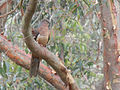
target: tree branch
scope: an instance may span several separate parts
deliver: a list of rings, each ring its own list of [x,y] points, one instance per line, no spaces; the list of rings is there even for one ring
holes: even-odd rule
[[[29,3],[29,4],[24,15],[22,25],[23,32],[25,40],[25,42],[28,47],[31,51],[31,52],[37,54],[35,55],[42,57],[45,61],[46,59],[46,62],[54,68],[54,71],[55,69],[58,75],[59,73],[59,77],[60,76],[62,80],[69,89],[70,90],[79,90],[79,89],[72,76],[65,66],[60,62],[58,57],[57,57],[52,53],[45,48],[46,47],[41,47],[33,38],[31,33],[30,24],[31,20],[36,8],[37,4],[37,0],[30,0]]]
[[[15,11],[18,7],[22,5],[23,0],[21,0],[14,9],[7,13],[6,14],[0,15],[0,19],[1,18],[5,17],[13,13],[14,11],[15,13]],[[0,8],[3,8],[3,5],[5,5],[7,3],[6,1]],[[12,3],[12,0],[9,0],[8,3]]]
[[[9,41],[5,40],[7,39],[1,35],[0,36],[0,51],[1,51],[7,55],[12,61],[21,66],[24,68],[29,70],[30,66],[30,62],[31,58],[30,54],[26,54],[25,52],[21,50],[16,46],[14,45],[13,47],[13,44]],[[51,70],[51,69],[47,67],[43,64],[40,64],[39,73],[40,76],[50,83],[56,88],[60,90],[66,90],[66,87],[65,87],[63,82],[62,81],[59,77],[58,75],[54,75]]]

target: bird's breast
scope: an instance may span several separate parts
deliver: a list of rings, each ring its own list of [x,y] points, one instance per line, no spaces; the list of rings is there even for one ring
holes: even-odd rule
[[[37,41],[38,43],[44,45],[42,46],[46,46],[46,45],[48,41],[48,36],[43,36],[39,34],[37,38]]]

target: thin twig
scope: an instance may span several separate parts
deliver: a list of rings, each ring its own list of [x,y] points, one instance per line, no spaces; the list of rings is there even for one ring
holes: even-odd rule
[[[36,19],[32,24],[31,26],[33,26],[39,19],[43,10],[42,9],[39,13],[39,14]]]
[[[6,17],[7,16],[14,12],[20,5],[22,5],[23,0],[21,0],[14,9],[7,13],[0,16],[0,18]]]

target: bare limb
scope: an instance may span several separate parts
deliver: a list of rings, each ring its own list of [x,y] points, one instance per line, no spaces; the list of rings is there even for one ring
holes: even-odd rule
[[[14,45],[13,47],[13,44],[4,37],[1,35],[0,36],[0,51],[1,51],[7,55],[12,61],[21,66],[24,68],[29,70],[30,66],[31,55],[30,54],[26,54],[25,51],[20,50],[17,46]],[[43,78],[48,82],[53,85],[56,89],[63,90],[67,90],[65,86],[64,85],[64,84],[61,79],[60,79],[58,75],[54,75],[51,70],[51,69],[47,67],[43,64],[41,64],[39,70],[39,75]]]

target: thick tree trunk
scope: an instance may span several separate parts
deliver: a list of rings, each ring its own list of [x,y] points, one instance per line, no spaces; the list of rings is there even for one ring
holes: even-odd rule
[[[103,35],[104,50],[103,54],[104,62],[104,90],[120,90],[120,55],[119,57],[120,51],[120,43],[119,45],[120,39],[120,17],[119,19],[120,14],[119,12],[120,10],[119,5],[117,0],[99,0],[101,12],[102,31]]]

